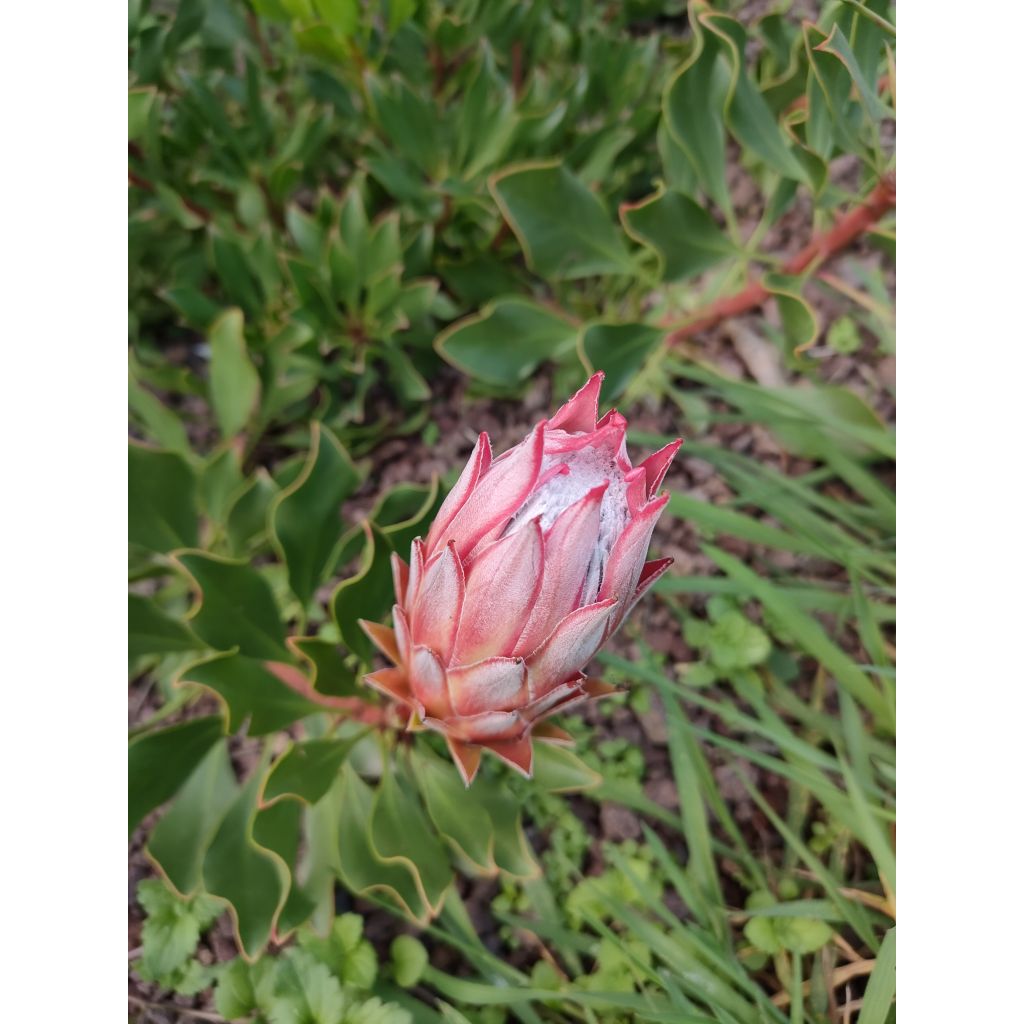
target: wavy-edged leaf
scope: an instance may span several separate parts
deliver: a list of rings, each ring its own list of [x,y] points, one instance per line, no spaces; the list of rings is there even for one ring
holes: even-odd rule
[[[763,282],[765,287],[773,296],[779,311],[787,341],[795,355],[803,352],[814,344],[820,329],[818,319],[814,311],[802,295],[803,278],[775,273],[764,274]]]
[[[135,594],[128,594],[128,656],[133,661],[142,655],[176,653],[202,650],[205,645],[182,621],[167,614],[157,606],[153,599]]]
[[[319,584],[333,569],[331,556],[344,529],[340,513],[342,504],[359,486],[361,478],[345,448],[329,428],[315,421],[311,426],[310,450],[305,465],[297,478],[272,503],[269,514],[274,536],[288,570],[289,584],[304,608],[308,604]]]
[[[370,826],[375,850],[387,862],[406,863],[419,889],[422,901],[433,917],[439,912],[447,890],[454,880],[447,853],[415,795],[415,781],[399,767],[395,771],[385,772],[377,787]]]
[[[662,101],[662,113],[672,139],[689,160],[705,193],[724,211],[732,210],[726,175],[724,110],[729,84],[729,74],[724,64],[719,59],[720,41],[703,30],[696,14],[707,5],[693,3],[689,20],[694,32],[694,43],[690,56],[666,85]]]
[[[404,860],[384,861],[372,846],[370,823],[373,811],[374,793],[348,763],[343,767],[339,799],[338,828],[338,865],[341,878],[351,891],[358,894],[373,892],[381,894],[386,900],[423,925],[429,919],[430,913],[423,901],[412,872]]]
[[[317,739],[292,744],[273,764],[268,774],[262,796],[262,804],[267,805],[291,796],[308,804],[315,804],[327,794],[347,757],[355,745],[362,738],[363,732],[355,736],[341,739],[337,738]]]
[[[569,280],[601,274],[628,274],[633,272],[633,260],[616,225],[600,200],[560,162],[517,165],[492,177],[489,183],[492,195],[519,241],[531,271],[548,280]]]
[[[453,765],[441,761],[424,746],[411,749],[410,754],[414,777],[419,788],[429,815],[438,831],[470,867],[483,874],[495,874],[498,870],[493,851],[493,826],[477,787],[466,788]]]
[[[677,191],[668,191],[662,185],[655,193],[636,202],[620,204],[619,212],[624,228],[631,237],[654,250],[659,258],[664,281],[680,281],[695,277],[736,253],[735,247],[706,210],[691,197]]]
[[[543,361],[557,360],[572,350],[578,331],[577,326],[562,316],[526,298],[510,297],[495,300],[482,310],[455,323],[438,335],[434,343],[436,351],[457,369],[489,384],[508,386],[527,379]]]
[[[331,640],[322,636],[313,637],[289,637],[288,644],[312,669],[310,680],[311,686],[318,694],[343,697],[355,695],[360,692],[359,675],[355,669],[346,663],[346,653],[343,647]]]
[[[185,895],[193,894],[200,888],[202,864],[205,853],[228,808],[238,795],[239,789],[230,761],[226,739],[221,739],[208,752],[182,788],[175,801],[152,830],[146,848],[148,856],[156,864],[176,890]]]
[[[180,683],[195,683],[210,689],[222,699],[228,710],[229,732],[237,732],[244,720],[249,719],[248,735],[259,736],[275,732],[308,715],[323,710],[320,706],[308,700],[283,682],[261,660],[230,652],[220,654],[193,664],[182,671],[179,677]]]
[[[197,550],[176,551],[175,558],[195,583],[198,590],[197,604],[190,614],[189,622],[193,631],[213,648],[223,651],[235,649],[247,657],[286,661],[288,654],[285,645],[285,629],[271,589],[263,575],[245,561],[230,559]]]
[[[316,908],[316,903],[297,882],[296,873],[302,835],[303,806],[296,801],[284,800],[261,808],[256,812],[253,825],[253,836],[256,843],[277,855],[287,868],[289,876],[287,897],[273,928],[274,940],[280,942],[293,930],[308,919]]]
[[[130,834],[146,815],[174,795],[183,785],[209,750],[224,734],[224,721],[218,714],[190,720],[145,734],[130,743],[128,750],[128,822]]]
[[[621,395],[634,377],[643,367],[651,355],[658,350],[665,335],[665,330],[658,327],[640,323],[613,324],[605,323],[593,323],[586,326],[579,337],[579,345],[584,364],[590,372],[601,370],[606,374],[603,392],[606,400],[614,400]]]
[[[695,9],[704,8],[699,17],[704,28],[719,38],[722,51],[731,67],[731,77],[725,99],[725,119],[731,133],[743,146],[755,154],[771,168],[785,177],[810,184],[807,174],[802,164],[794,155],[772,111],[747,72],[747,34],[740,22],[726,14],[707,9],[704,3],[694,4]]]
[[[383,533],[375,525],[364,522],[363,527],[366,538],[360,569],[355,575],[339,583],[331,598],[331,611],[346,646],[364,661],[371,660],[375,648],[357,623],[361,617],[375,622],[384,618],[394,603],[393,585],[390,562],[391,547]]]
[[[289,884],[288,869],[281,857],[254,842],[253,831],[259,790],[262,780],[262,770],[256,770],[238,795],[223,819],[204,857],[202,871],[205,888],[210,894],[224,899],[228,904],[242,955],[249,960],[255,959],[272,935],[274,925],[286,901]]]
[[[128,541],[150,551],[162,553],[196,544],[198,537],[198,522],[195,475],[189,465],[176,453],[152,448],[130,441],[128,451]]]

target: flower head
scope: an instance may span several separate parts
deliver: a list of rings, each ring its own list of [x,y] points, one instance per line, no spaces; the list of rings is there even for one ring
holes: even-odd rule
[[[467,785],[473,779],[484,746],[528,776],[532,770],[532,737],[565,743],[569,736],[543,719],[611,689],[581,671],[672,560],[645,561],[652,530],[669,497],[656,493],[681,442],[671,443],[634,468],[625,450],[627,420],[614,409],[598,421],[598,399],[603,374],[595,374],[550,420],[540,422],[521,443],[494,459],[486,433],[481,434],[460,478],[444,502],[425,539],[414,540],[409,563],[392,555],[395,592],[394,629],[363,621],[363,628],[394,666],[368,675],[365,682],[409,707],[411,719],[443,734]]]

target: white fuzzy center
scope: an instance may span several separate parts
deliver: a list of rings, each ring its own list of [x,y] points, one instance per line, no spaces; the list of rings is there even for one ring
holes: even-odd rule
[[[569,471],[554,475],[534,491],[516,513],[504,532],[506,536],[539,516],[542,530],[548,531],[562,512],[580,500],[593,488],[609,481],[601,503],[599,533],[589,565],[580,605],[592,603],[596,600],[612,548],[628,522],[628,511],[625,480],[612,452],[605,448],[585,448],[578,451],[545,455],[542,461],[540,478],[560,464],[567,466]]]

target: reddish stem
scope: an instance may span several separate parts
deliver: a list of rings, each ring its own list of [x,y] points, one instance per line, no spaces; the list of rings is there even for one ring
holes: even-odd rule
[[[789,275],[799,275],[809,268],[823,264],[870,228],[890,210],[895,208],[896,198],[895,180],[885,176],[878,184],[866,201],[844,215],[827,231],[813,237],[807,245],[784,265],[782,273]],[[714,326],[726,319],[756,309],[768,299],[770,292],[760,281],[751,281],[741,291],[718,300],[697,311],[683,323],[673,329],[666,338],[669,345],[682,341]]]

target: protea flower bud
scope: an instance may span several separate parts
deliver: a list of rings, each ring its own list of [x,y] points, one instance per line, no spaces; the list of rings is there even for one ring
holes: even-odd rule
[[[598,399],[603,374],[597,373],[550,420],[539,423],[525,440],[493,461],[488,436],[482,432],[463,473],[442,506],[425,540],[414,540],[409,564],[392,555],[395,592],[394,629],[362,621],[363,629],[395,666],[366,676],[367,683],[410,708],[410,721],[443,733],[467,786],[475,775],[484,746],[529,777],[532,769],[532,737],[566,743],[570,736],[542,720],[611,689],[581,671],[670,562],[668,558],[644,563],[651,534],[669,495],[654,496],[681,442],[676,440],[633,469],[625,451],[626,419],[615,410],[597,421]]]

